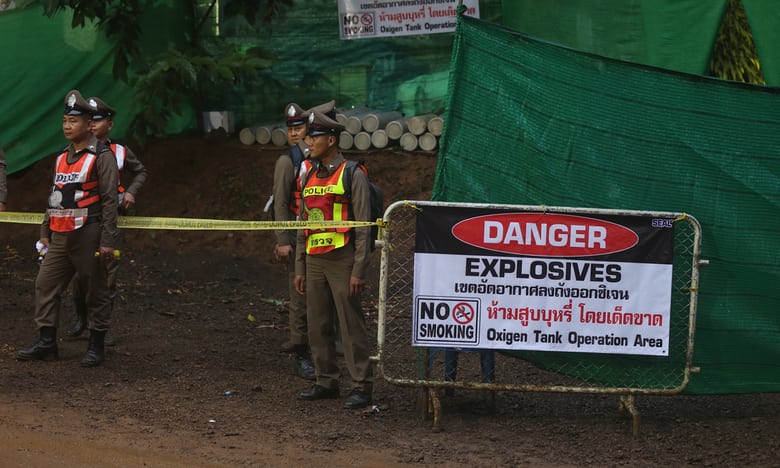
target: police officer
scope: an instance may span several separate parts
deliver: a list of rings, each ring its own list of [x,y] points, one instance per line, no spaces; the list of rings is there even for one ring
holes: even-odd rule
[[[351,377],[351,390],[344,403],[345,408],[356,409],[371,404],[373,373],[369,358],[369,344],[360,298],[365,282],[364,278],[369,261],[370,226],[359,228],[315,229],[299,230],[297,237],[295,287],[300,294],[306,294],[309,337],[316,374],[316,383],[298,393],[299,399],[312,400],[338,397],[340,370],[337,362],[334,327],[337,317],[343,346],[344,357]],[[346,160],[338,150],[338,141],[343,125],[318,111],[310,113],[306,141],[314,165],[302,182],[301,219],[309,221],[347,220],[370,221],[370,199],[368,177],[360,170],[353,171],[350,188],[345,187],[344,179]]]
[[[305,111],[296,103],[291,103],[285,106],[285,116],[289,149],[277,159],[274,174],[273,201],[274,219],[278,221],[293,221],[299,218],[300,187],[299,182],[301,172],[306,173],[310,167],[308,156],[308,148],[303,140],[306,134],[309,113],[315,110],[335,116],[335,101],[330,101]],[[294,269],[296,238],[296,230],[275,230],[276,243],[274,250],[275,258],[288,263],[290,303],[288,308],[290,335],[289,342],[283,345],[283,350],[295,352],[295,373],[306,380],[314,380],[315,376],[309,349],[305,296],[296,293],[294,283]]]
[[[45,360],[58,358],[57,333],[61,295],[74,275],[78,274],[87,286],[87,320],[90,336],[87,351],[80,364],[88,367],[100,365],[104,359],[104,338],[110,322],[111,296],[108,286],[106,266],[114,257],[114,249],[118,240],[117,219],[118,202],[117,197],[118,171],[115,156],[107,146],[99,142],[90,130],[90,106],[76,89],[66,94],[62,127],[64,135],[71,143],[60,151],[55,164],[54,182],[49,198],[49,206],[41,227],[41,243],[48,247],[48,252],[41,265],[35,282],[35,320],[39,333],[39,340],[30,347],[16,351],[16,358],[20,360]]]
[[[2,147],[0,145],[0,211],[5,211],[7,202],[7,187],[6,168],[6,164],[4,152]]]
[[[92,113],[90,129],[100,143],[107,144],[116,157],[120,180],[118,187],[118,199],[120,214],[134,206],[136,197],[147,178],[147,170],[143,164],[129,147],[108,137],[114,125],[113,118],[116,114],[116,110],[97,97],[90,97],[87,101]],[[81,283],[77,274],[71,287],[76,315],[74,323],[64,331],[66,336],[73,338],[79,337],[87,327],[86,285]],[[111,292],[112,312],[116,291],[116,280],[120,261],[114,258],[108,266],[108,285]],[[126,189],[121,183],[121,176],[126,173],[130,174],[131,182]],[[104,341],[107,346],[115,345],[115,338],[107,331]]]

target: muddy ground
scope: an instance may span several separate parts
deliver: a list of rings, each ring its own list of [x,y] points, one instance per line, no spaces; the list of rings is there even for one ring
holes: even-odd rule
[[[272,261],[270,232],[126,230],[114,328],[119,344],[109,349],[105,366],[88,370],[79,366],[87,341],[61,341],[61,359],[56,362],[19,362],[13,359],[14,350],[34,342],[33,287],[37,268],[32,247],[38,235],[37,226],[0,223],[0,459],[3,466],[323,466],[485,466],[780,466],[780,394],[709,396],[648,396],[636,398],[641,417],[639,436],[632,435],[631,420],[619,412],[616,396],[498,392],[495,412],[486,411],[477,392],[461,391],[443,401],[442,431],[432,431],[432,421],[420,409],[420,391],[378,381],[375,388],[376,410],[345,410],[339,400],[303,402],[295,394],[309,384],[292,374],[292,358],[278,348],[287,336],[285,266]],[[190,136],[154,141],[141,154],[151,173],[135,214],[141,216],[262,219],[259,211],[270,190],[273,164],[278,150],[242,145],[232,138]],[[386,202],[401,199],[428,199],[432,188],[437,155],[392,150],[351,156],[365,158],[374,181],[384,189]],[[10,178],[9,211],[40,212],[44,209],[53,160],[41,162]],[[374,336],[378,279],[375,267],[364,300]],[[73,313],[66,298],[60,321],[67,327]]]

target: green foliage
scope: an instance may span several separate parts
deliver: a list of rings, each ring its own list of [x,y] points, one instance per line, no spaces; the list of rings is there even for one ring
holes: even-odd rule
[[[714,46],[710,62],[710,74],[728,80],[757,84],[765,84],[753,38],[744,8],[740,0],[729,0]]]
[[[174,50],[170,50],[156,57],[148,72],[138,78],[134,85],[136,105],[142,110],[132,118],[129,129],[134,138],[142,142],[147,135],[163,133],[167,123],[173,115],[181,113],[185,105],[193,104],[196,109],[201,109],[202,97],[201,90],[222,81],[235,82],[255,75],[257,70],[269,67],[273,61],[263,49],[250,49],[243,53],[238,52],[213,55],[186,53]]]
[[[140,54],[139,43],[143,32],[141,26],[141,0],[41,0],[47,17],[68,10],[73,13],[72,28],[84,27],[88,21],[95,21],[98,26],[114,44],[113,74],[115,78],[132,84],[135,90],[135,99],[141,110],[132,119],[130,126],[131,137],[140,142],[144,141],[148,135],[164,133],[169,120],[190,104],[198,113],[202,108],[202,90],[211,85],[224,82],[235,83],[271,66],[274,56],[260,48],[253,48],[245,51],[223,50],[209,52],[201,46],[200,34],[207,17],[213,13],[218,1],[211,0],[205,12],[197,15],[196,2],[192,2],[193,14],[188,17],[191,24],[188,50],[170,50],[150,60]],[[247,21],[254,24],[259,16],[263,25],[267,25],[277,13],[279,5],[292,5],[293,0],[224,0],[224,16],[243,15]]]

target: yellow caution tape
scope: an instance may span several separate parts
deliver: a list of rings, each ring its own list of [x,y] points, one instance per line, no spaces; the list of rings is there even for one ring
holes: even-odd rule
[[[253,221],[179,218],[119,216],[117,223],[118,228],[135,229],[197,230],[286,230],[309,229],[321,229],[345,227],[364,227],[383,224],[380,219],[374,222],[358,221]],[[0,222],[23,224],[41,224],[43,220],[43,214],[15,212],[0,212]]]

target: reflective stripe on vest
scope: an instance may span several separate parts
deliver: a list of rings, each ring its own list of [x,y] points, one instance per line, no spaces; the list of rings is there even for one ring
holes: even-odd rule
[[[343,183],[344,170],[346,166],[346,160],[333,174],[324,178],[318,177],[316,168],[310,175],[302,192],[304,211],[301,216],[306,220],[316,222],[316,221],[349,220],[349,200],[344,196],[345,190]],[[313,255],[322,254],[345,246],[349,241],[350,227],[319,230],[305,230],[307,239],[306,246],[306,253]]]
[[[120,177],[124,169],[126,158],[126,150],[125,146],[115,143],[111,143],[109,146],[115,156]],[[121,184],[121,176],[118,182],[118,192],[122,193],[126,190]]]
[[[301,182],[313,165],[310,160],[306,159],[301,164],[298,171],[293,180],[293,187],[290,198],[289,208],[292,213],[296,215],[297,220],[300,216]]]
[[[90,208],[96,206],[100,199],[98,188],[98,182],[95,175],[95,166],[98,156],[88,151],[82,152],[78,160],[72,164],[67,163],[67,151],[59,155],[57,159],[53,186],[49,204],[50,230],[57,232],[68,232],[81,228],[86,222],[89,214]]]

